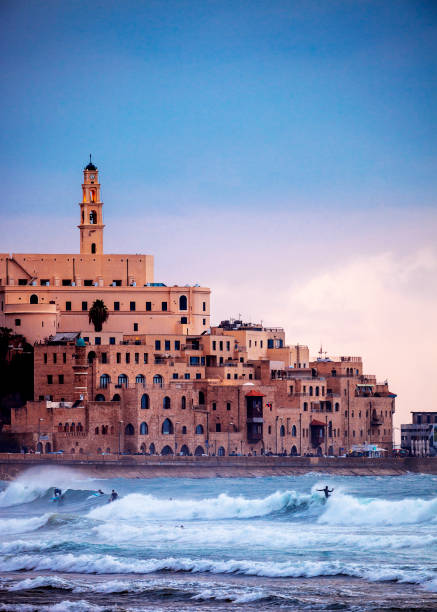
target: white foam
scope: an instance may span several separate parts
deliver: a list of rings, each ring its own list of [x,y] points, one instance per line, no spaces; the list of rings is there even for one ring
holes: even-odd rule
[[[14,518],[0,519],[0,534],[5,535],[20,533],[30,532],[38,529],[46,523],[50,516],[50,514],[43,514],[45,515],[28,518]]]
[[[358,499],[350,495],[338,493],[330,497],[323,513],[318,519],[318,523],[341,525],[403,525],[436,522],[437,510],[437,498],[426,500],[418,498],[398,500]]]
[[[217,574],[237,573],[246,575],[270,577],[309,577],[345,575],[364,578],[371,581],[396,581],[414,583],[424,583],[437,578],[435,572],[425,570],[419,571],[413,566],[408,569],[402,569],[395,565],[378,566],[337,561],[287,561],[281,562],[241,560],[232,559],[220,561],[208,559],[175,558],[155,559],[119,558],[109,555],[74,555],[69,553],[49,556],[23,555],[0,559],[0,571],[9,571],[30,570],[43,571],[47,570],[87,574],[121,574],[125,573],[144,574],[162,571],[207,572]]]
[[[305,509],[310,504],[320,504],[321,500],[319,496],[299,494],[294,491],[277,492],[266,497],[252,499],[241,496],[232,497],[224,493],[214,498],[196,499],[179,499],[167,500],[157,498],[151,495],[131,494],[112,503],[101,506],[90,511],[88,517],[96,519],[137,520],[153,519],[158,520],[183,520],[200,519],[204,520],[238,518],[247,518],[263,516],[286,509],[291,510]]]

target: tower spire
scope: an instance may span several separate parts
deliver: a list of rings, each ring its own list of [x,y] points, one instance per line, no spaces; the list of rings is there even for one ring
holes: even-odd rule
[[[85,254],[103,254],[103,213],[102,208],[103,204],[100,199],[100,186],[97,167],[93,164],[91,153],[90,155],[90,161],[83,170],[84,176],[82,187],[82,202],[80,203],[81,215],[79,228],[80,230],[80,253]]]

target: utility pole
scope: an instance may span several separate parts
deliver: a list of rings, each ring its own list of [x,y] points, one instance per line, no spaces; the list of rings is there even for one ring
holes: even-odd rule
[[[123,420],[120,420],[119,423],[119,437],[118,452],[119,456],[121,453],[121,430],[123,422]]]

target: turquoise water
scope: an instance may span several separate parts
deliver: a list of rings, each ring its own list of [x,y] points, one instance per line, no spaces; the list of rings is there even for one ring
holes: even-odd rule
[[[391,609],[435,609],[437,605],[437,477],[428,475],[411,475],[392,477],[340,477],[313,473],[302,476],[224,479],[129,479],[93,480],[63,468],[35,469],[28,471],[11,484],[2,483],[0,497],[0,610],[29,610],[99,610],[344,609],[348,610]],[[52,502],[53,486],[60,487],[64,493],[63,502]],[[327,484],[335,489],[329,501],[317,490]],[[115,488],[121,498],[108,504],[110,489]],[[101,487],[106,495],[95,498],[93,492]]]

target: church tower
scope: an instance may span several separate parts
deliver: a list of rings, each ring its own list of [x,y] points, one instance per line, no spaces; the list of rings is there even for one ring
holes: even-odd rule
[[[103,231],[104,227],[102,210],[103,204],[100,199],[100,187],[97,167],[92,163],[90,154],[90,161],[84,169],[84,178],[82,186],[83,194],[82,201],[80,205],[81,224],[77,227],[80,229],[80,254],[103,254]]]

